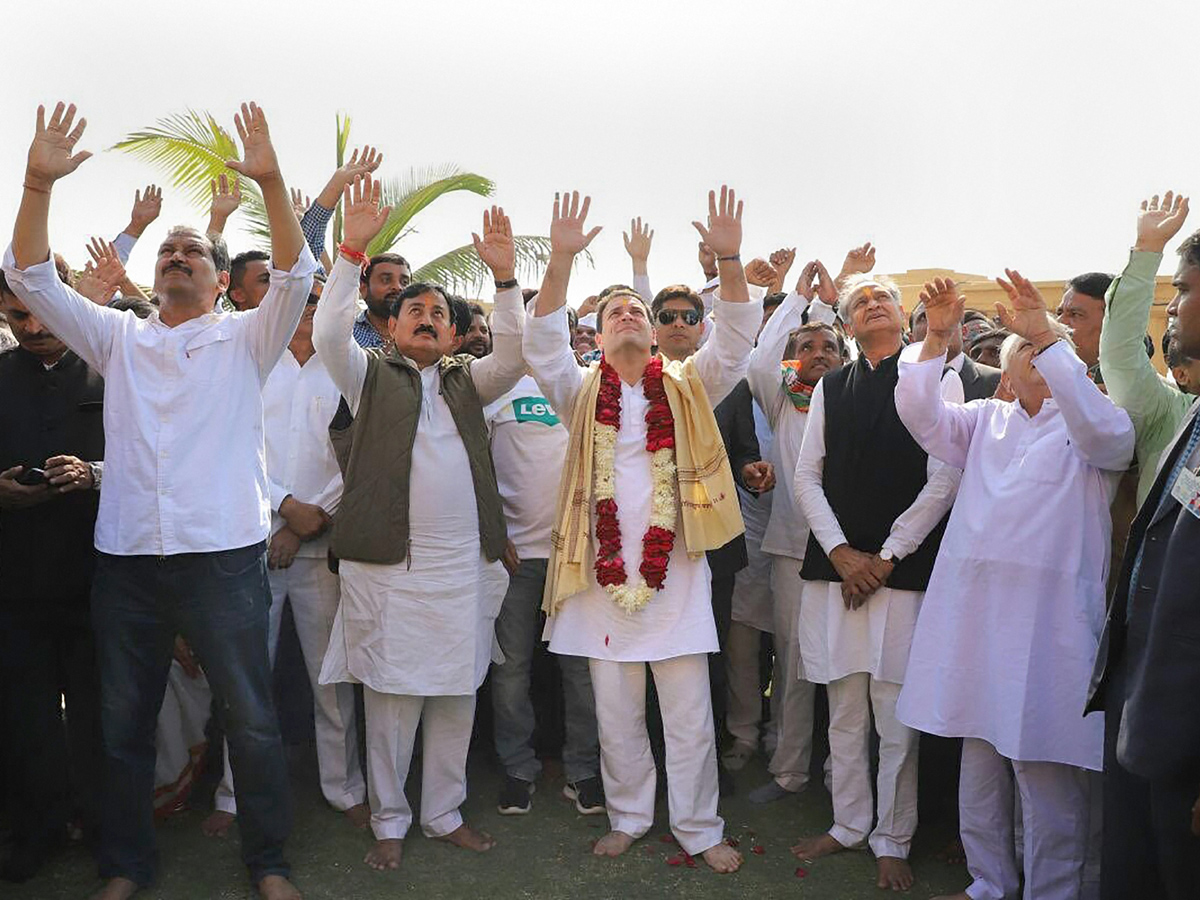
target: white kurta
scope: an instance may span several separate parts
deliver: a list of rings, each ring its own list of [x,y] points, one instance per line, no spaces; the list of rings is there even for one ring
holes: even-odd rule
[[[409,548],[406,561],[390,566],[342,559],[340,569],[342,593],[319,683],[360,681],[377,692],[425,696],[474,694],[484,677],[492,654],[494,625],[508,582],[500,561],[488,563],[481,552],[476,499],[466,450],[440,388],[440,366],[432,365],[420,370],[422,407],[412,452],[409,493]],[[359,270],[343,257],[336,262],[314,321],[314,344],[334,381],[356,415],[367,369],[367,354],[351,339]],[[523,371],[519,350],[523,309],[518,288],[498,293],[493,318],[494,354],[471,364],[471,375],[482,404],[490,403],[515,386]]]
[[[1087,378],[1085,366],[1064,342],[1043,351],[1033,362],[1054,395],[1031,418],[1018,403],[986,399],[963,405],[937,401],[935,383],[944,361],[937,359],[918,364],[919,346],[908,348],[901,358],[896,407],[907,428],[930,455],[966,469],[918,621],[897,715],[909,726],[934,734],[984,739],[1010,760],[1059,762],[1099,771],[1102,762],[1103,716],[1082,716],[1103,622],[1111,527],[1109,504],[1120,473],[1126,469],[1134,451],[1133,423]]]
[[[898,684],[904,682],[909,649],[923,592],[880,588],[857,611],[845,608],[840,583],[821,581],[805,582],[800,607],[799,637],[805,677],[815,683],[828,683],[855,673],[869,673],[874,679]],[[796,500],[826,554],[847,541],[823,490],[822,477],[825,443],[823,380],[816,387],[809,409],[807,426],[795,472]],[[927,482],[910,507],[895,520],[883,545],[900,560],[914,552],[953,504],[961,472],[929,456]],[[951,372],[942,377],[942,392],[961,402],[963,389],[957,375]]]
[[[771,586],[771,557],[763,551],[762,545],[777,490],[756,495],[738,485],[739,501],[745,527],[745,539],[748,561],[747,566],[736,573],[732,599],[732,620],[750,626],[761,632],[771,633],[773,629],[773,610]],[[766,416],[755,402],[751,400],[757,439],[762,459],[773,462],[778,473],[773,454],[774,438]]]
[[[624,662],[645,662],[719,650],[711,606],[711,575],[704,555],[689,559],[679,527],[664,586],[641,612],[626,614],[594,579],[586,590],[564,602],[558,614],[548,618],[545,633],[553,653]],[[645,450],[647,404],[640,379],[634,386],[622,383],[621,420],[615,451],[615,491],[626,571],[635,578],[641,561],[642,539],[650,519],[652,478],[651,457]],[[563,421],[568,421],[586,371],[577,365],[568,341],[565,307],[549,315],[527,319],[525,326],[524,355],[540,387]],[[732,303],[716,300],[719,323],[712,338],[692,359],[713,405],[723,400],[743,376],[751,342],[762,313],[760,302]],[[594,541],[594,506],[591,511]]]

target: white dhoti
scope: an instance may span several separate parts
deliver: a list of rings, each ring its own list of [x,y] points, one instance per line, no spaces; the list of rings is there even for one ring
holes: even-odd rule
[[[1023,827],[1025,897],[1040,900],[1077,900],[1084,895],[1091,828],[1091,776],[1086,769],[1060,763],[1011,760],[1001,756],[989,742],[974,738],[964,739],[960,783],[960,812],[961,834],[973,882],[966,890],[972,900],[1009,900],[1017,897],[1022,873],[1014,842],[1014,796],[1019,795]]]
[[[378,692],[365,685],[364,690],[372,832],[378,840],[404,838],[412,822],[412,810],[403,790],[410,764],[418,723],[422,728],[423,748],[422,759],[421,826],[426,837],[442,837],[464,824],[459,809],[466,797],[466,762],[474,719],[475,695],[421,697]]]
[[[193,678],[185,673],[181,664],[172,660],[168,674],[167,686],[157,720],[155,739],[156,758],[155,765],[154,806],[156,817],[166,816],[185,807],[207,749],[205,731],[210,715],[212,694],[203,672]]]
[[[695,856],[722,842],[724,822],[717,814],[718,793],[717,766],[707,660],[702,653],[649,662],[660,702],[667,760],[669,819],[672,832],[684,851]],[[656,786],[656,771],[645,723],[646,663],[590,659],[590,666],[601,746],[601,767],[611,828],[636,838],[645,834],[653,824]]]
[[[325,557],[297,557],[289,568],[271,570],[268,575],[272,599],[269,615],[269,657],[273,668],[277,652],[285,600],[291,607],[296,631],[313,694],[315,735],[319,775],[323,795],[332,808],[343,811],[366,801],[366,789],[360,765],[353,688],[350,684],[320,684],[318,678],[329,643],[332,626],[339,602],[338,576],[330,572]],[[224,773],[214,797],[214,808],[233,814],[237,811],[234,784],[226,744]]]
[[[774,701],[772,710],[776,720],[776,745],[767,768],[781,788],[794,792],[799,791],[808,785],[812,745],[815,686],[805,678],[798,635],[799,614],[803,584],[799,574],[802,561],[790,557],[772,556],[772,592],[774,612],[775,659],[772,697]]]

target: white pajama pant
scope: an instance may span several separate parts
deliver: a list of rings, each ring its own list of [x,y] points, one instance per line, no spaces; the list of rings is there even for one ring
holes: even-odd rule
[[[834,821],[829,834],[845,847],[859,846],[866,838],[874,855],[906,859],[917,823],[917,732],[896,720],[895,707],[902,685],[878,680],[867,673],[856,673],[830,682],[827,686],[830,711],[829,733]],[[876,804],[872,802],[869,745],[872,712],[880,739]]]
[[[1078,900],[1085,895],[1085,877],[1092,827],[1091,772],[1062,763],[1013,761],[1000,755],[989,742],[967,737],[963,745],[959,795],[961,835],[972,881],[966,892],[974,900],[1014,900],[1019,896],[1021,871],[1014,842],[1014,794],[1019,796],[1023,830],[1024,897],[1028,900]]]
[[[728,702],[726,718],[726,727],[736,743],[752,750],[758,747],[762,710],[762,692],[759,669],[762,632],[744,623],[733,621],[727,634],[725,651],[728,692]]]
[[[376,839],[403,839],[412,823],[413,814],[404,792],[419,723],[422,728],[421,828],[426,837],[443,837],[464,824],[459,808],[466,798],[466,765],[475,712],[476,694],[456,696],[421,696],[380,693],[364,685],[367,749],[367,764],[372,830]]]
[[[800,601],[803,584],[799,574],[801,562],[789,557],[774,556],[772,560],[772,585],[775,649],[773,696],[779,699],[773,710],[777,721],[777,743],[767,768],[781,788],[794,792],[802,790],[808,783],[812,748],[815,686],[803,677],[798,631]]]
[[[366,790],[360,765],[353,686],[347,683],[319,685],[318,678],[328,645],[333,621],[339,602],[339,576],[330,572],[325,558],[297,557],[289,568],[270,570],[268,575],[272,599],[269,615],[269,657],[273,667],[276,658],[285,599],[291,605],[296,630],[313,694],[315,734],[320,782],[324,798],[336,809],[342,811],[366,801]],[[214,798],[214,808],[236,815],[237,807],[227,743],[224,773]]]
[[[724,822],[717,814],[718,792],[717,763],[707,659],[706,654],[691,654],[649,663],[660,702],[665,742],[670,829],[684,851],[695,856],[723,842]],[[656,772],[645,720],[646,663],[590,659],[590,667],[599,730],[601,771],[611,829],[639,839],[653,824],[656,787]]]

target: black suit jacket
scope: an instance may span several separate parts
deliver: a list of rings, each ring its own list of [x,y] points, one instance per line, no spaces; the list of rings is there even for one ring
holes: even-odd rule
[[[1093,676],[1087,712],[1105,709],[1122,717],[1117,746],[1118,761],[1129,771],[1146,779],[1168,778],[1200,766],[1200,520],[1174,500],[1158,513],[1161,496],[1172,489],[1166,479],[1187,442],[1199,407],[1194,404],[1181,427],[1181,432],[1161,464],[1158,477],[1133,522],[1118,582],[1112,598]],[[1124,665],[1124,696],[1107,696],[1115,687],[1111,676],[1118,665]],[[1139,547],[1145,547],[1135,583],[1130,582]]]
[[[741,487],[745,488],[741,473],[742,467],[747,463],[760,461],[761,457],[756,435],[753,412],[753,400],[747,382],[744,378],[714,410],[715,418],[723,440],[736,483]],[[707,554],[709,565],[714,578],[729,577],[749,565],[744,536],[739,535],[724,546]]]
[[[977,363],[964,354],[963,366],[960,375],[964,391],[964,397],[966,402],[978,399],[987,399],[994,395],[999,384],[1001,376],[1000,370],[993,367]]]

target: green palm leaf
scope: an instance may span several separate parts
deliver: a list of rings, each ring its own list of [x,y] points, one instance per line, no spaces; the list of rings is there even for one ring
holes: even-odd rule
[[[471,244],[450,251],[427,263],[414,272],[413,280],[438,284],[453,292],[468,295],[477,295],[491,279],[491,272],[482,261]],[[513,238],[516,257],[517,276],[527,275],[529,283],[533,284],[550,256],[550,241],[546,236],[518,235]],[[588,264],[592,265],[592,257],[587,250],[583,255]]]
[[[241,158],[238,147],[230,135],[211,114],[188,109],[185,113],[175,114],[159,119],[155,126],[129,134],[111,148],[134,155],[148,162],[168,176],[174,186],[182,191],[188,202],[200,209],[207,210],[210,200],[210,181],[224,173],[233,179],[239,176],[225,165],[225,160]],[[255,186],[242,179],[243,195],[249,189],[256,193]]]
[[[382,192],[384,205],[391,206],[392,210],[383,228],[366,250],[369,255],[385,252],[391,249],[407,231],[409,222],[420,212],[443,195],[457,191],[467,191],[484,197],[493,195],[496,186],[491,180],[477,174],[464,172],[452,165],[432,168],[411,170],[405,178],[385,180]]]

